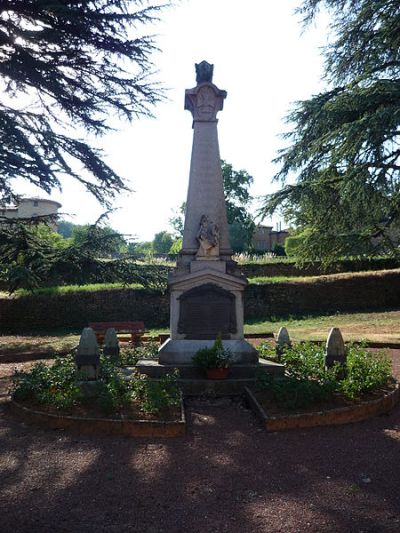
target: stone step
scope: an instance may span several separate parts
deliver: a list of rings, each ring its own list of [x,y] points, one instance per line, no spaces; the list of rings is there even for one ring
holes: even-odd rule
[[[204,375],[200,370],[192,365],[186,364],[171,365],[165,364],[161,364],[156,360],[147,360],[143,359],[138,361],[136,367],[128,367],[131,372],[135,368],[141,373],[145,374],[152,378],[156,379],[161,377],[166,373],[171,372],[178,368],[181,379],[203,379]],[[257,373],[262,372],[266,372],[275,375],[283,375],[284,368],[281,364],[271,361],[260,359],[257,364],[236,364],[232,365],[228,379],[254,379]]]

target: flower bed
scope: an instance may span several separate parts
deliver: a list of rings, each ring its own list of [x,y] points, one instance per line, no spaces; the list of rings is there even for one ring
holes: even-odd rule
[[[53,427],[77,429],[82,432],[90,432],[99,431],[107,433],[137,436],[174,436],[183,434],[185,430],[185,420],[181,392],[177,384],[177,377],[175,373],[168,374],[157,380],[152,380],[136,372],[129,379],[124,375],[117,363],[104,356],[101,357],[100,376],[98,381],[83,381],[71,355],[63,359],[58,359],[50,366],[39,362],[27,372],[16,372],[13,378],[12,410],[30,421]]]
[[[250,406],[261,421],[267,431],[278,431],[321,426],[338,425],[362,421],[368,418],[391,411],[400,402],[400,392],[399,385],[395,384],[391,390],[381,391],[376,393],[375,398],[366,398],[356,403],[348,404],[344,406],[342,400],[338,401],[339,407],[333,403],[325,404],[321,404],[307,409],[303,408],[298,412],[288,411],[268,402],[261,396],[248,388],[246,388],[246,398]]]
[[[285,374],[282,378],[265,375],[260,376],[254,391],[247,390],[247,397],[250,404],[261,418],[266,428],[273,431],[298,427],[306,427],[354,422],[376,414],[389,411],[399,400],[399,389],[391,374],[391,363],[384,352],[371,353],[363,346],[351,345],[347,347],[347,359],[345,364],[336,364],[331,368],[325,368],[323,347],[310,343],[301,343],[291,348],[285,348],[280,361],[285,367]],[[274,356],[273,352],[267,354],[268,348],[264,348],[263,356]]]

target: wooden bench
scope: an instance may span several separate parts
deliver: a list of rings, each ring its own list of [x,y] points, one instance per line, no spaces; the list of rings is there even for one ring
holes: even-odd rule
[[[126,341],[134,343],[139,341],[145,332],[144,322],[138,321],[137,322],[131,321],[121,321],[119,322],[93,322],[89,323],[89,327],[93,329],[96,335],[97,340],[100,346],[103,344],[106,330],[110,328],[114,328],[117,334],[129,334],[129,337],[119,337],[119,341]]]

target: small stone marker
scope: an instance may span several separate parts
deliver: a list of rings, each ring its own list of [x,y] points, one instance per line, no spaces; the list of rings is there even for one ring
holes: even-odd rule
[[[326,344],[325,359],[325,364],[326,368],[330,368],[337,362],[342,364],[346,363],[347,356],[343,338],[341,332],[339,328],[332,328],[329,333]]]
[[[277,338],[276,341],[276,353],[278,357],[279,358],[282,354],[285,348],[287,347],[291,347],[291,342],[290,337],[288,331],[286,327],[281,327],[278,332]]]
[[[116,332],[115,328],[108,328],[105,333],[103,353],[107,356],[116,359],[119,357],[120,350],[119,341]]]
[[[77,351],[75,357],[75,362],[78,368],[78,370],[84,374],[86,380],[90,381],[97,380],[99,376],[100,364],[100,360],[99,349],[95,333],[92,328],[84,328],[81,335]]]

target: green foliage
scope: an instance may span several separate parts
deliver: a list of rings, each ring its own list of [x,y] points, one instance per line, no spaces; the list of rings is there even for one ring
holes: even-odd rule
[[[84,239],[78,243],[73,243],[66,247],[60,246],[51,239],[44,238],[38,233],[37,224],[34,220],[22,222],[17,220],[3,222],[0,228],[0,279],[11,293],[20,288],[31,290],[50,285],[85,284],[107,282],[117,282],[125,284],[137,283],[147,288],[164,291],[166,287],[168,267],[155,263],[151,265],[133,261],[128,257],[111,260],[104,260],[98,257],[98,251],[116,238],[114,233],[104,234],[99,226],[101,220],[89,228]]]
[[[234,170],[232,165],[221,159],[221,167],[224,183],[225,200],[226,204],[231,246],[235,252],[240,252],[248,250],[251,246],[252,239],[255,229],[255,224],[251,215],[248,210],[252,200],[249,189],[253,182],[253,177],[244,170]]]
[[[145,413],[160,413],[169,408],[179,406],[181,399],[181,392],[178,386],[177,381],[179,374],[178,369],[173,372],[167,373],[157,380],[151,380],[148,376],[141,374],[135,374],[133,384],[133,398],[141,404],[142,408]]]
[[[72,231],[72,244],[92,250],[93,254],[98,258],[102,258],[118,256],[127,250],[127,244],[123,236],[108,226],[94,224],[96,225],[75,225]]]
[[[324,365],[324,348],[320,345],[309,343],[301,343],[290,348],[285,348],[280,360],[285,367],[285,376],[276,378],[263,373],[258,376],[257,383],[258,388],[262,390],[268,390],[277,404],[289,409],[308,407],[315,403],[332,400],[334,393],[340,393],[349,400],[353,401],[359,399],[363,393],[374,391],[386,386],[391,380],[391,363],[383,353],[369,353],[364,346],[349,345],[348,350],[347,363],[344,369],[341,365],[337,365],[327,370]],[[260,353],[265,356],[271,353],[271,346],[263,346]]]
[[[193,358],[193,365],[204,371],[215,368],[228,368],[232,362],[232,355],[229,349],[225,348],[224,347],[220,336],[218,336],[212,347],[205,347],[197,351]]]
[[[147,377],[136,372],[130,379],[126,379],[115,362],[101,355],[100,374],[100,379],[96,382],[97,392],[96,400],[100,408],[107,413],[117,412],[122,408],[128,406],[133,401],[137,402],[141,410],[146,413],[159,413],[170,407],[178,406],[181,398],[181,393],[177,383],[178,371],[167,374],[159,380],[152,380]],[[36,363],[29,372],[16,372],[13,377],[13,397],[18,401],[36,401],[42,404],[53,406],[62,410],[88,401],[81,394],[78,382],[81,377],[77,371],[73,356],[69,356],[62,359],[57,359],[52,366],[48,366],[43,363]]]
[[[183,242],[182,238],[179,238],[174,241],[169,251],[169,254],[179,254],[180,250],[181,252]]]
[[[174,211],[173,216],[169,219],[169,223],[173,230],[175,237],[181,240],[183,236],[184,224],[184,219],[186,208],[186,202],[183,202],[178,209]]]
[[[101,408],[107,412],[114,412],[126,406],[131,402],[133,391],[133,382],[125,379],[125,378],[115,363],[105,356],[102,356],[101,361],[100,372],[99,391],[97,400]]]
[[[14,397],[17,401],[32,400],[44,404],[51,405],[59,409],[63,409],[77,404],[80,399],[80,391],[77,382],[79,376],[72,355],[62,359],[58,358],[52,366],[48,366],[41,362],[34,365],[30,371],[16,371],[13,377],[13,386],[12,388]]]
[[[351,400],[356,400],[364,393],[376,390],[384,386],[390,381],[392,373],[391,364],[387,356],[382,352],[372,354],[366,351],[364,347],[353,345],[348,348],[347,363],[347,374],[344,380],[340,381],[340,390],[345,396]]]
[[[158,5],[150,6],[146,0],[96,0],[89,2],[26,0],[0,3],[0,80],[5,97],[0,105],[0,157],[2,172],[0,182],[0,199],[2,203],[14,200],[13,180],[22,178],[47,192],[60,185],[60,175],[67,175],[76,179],[103,204],[108,204],[115,194],[126,188],[122,180],[105,162],[99,149],[78,138],[76,132],[81,131],[98,136],[111,130],[110,116],[131,120],[139,116],[150,114],[149,108],[161,98],[160,89],[148,80],[153,69],[149,58],[154,48],[153,38],[141,34],[139,28],[153,21],[162,7]]]
[[[325,76],[332,85],[328,90],[305,101],[298,102],[287,118],[293,125],[292,131],[286,135],[289,145],[281,151],[276,161],[281,167],[276,179],[285,182],[288,176],[297,176],[296,184],[286,184],[280,191],[266,197],[262,213],[270,214],[279,208],[290,222],[300,229],[308,229],[308,234],[297,250],[299,260],[323,260],[326,264],[339,257],[358,256],[373,256],[379,253],[399,256],[400,228],[400,157],[399,143],[400,121],[400,71],[399,50],[400,17],[397,3],[390,0],[357,0],[353,1],[305,0],[300,10],[308,24],[316,17],[320,6],[326,6],[331,15],[331,29],[334,40],[326,49]]]
[[[58,220],[57,223],[57,232],[65,239],[71,238],[73,233],[73,231],[76,225],[71,222],[64,220]]]
[[[300,249],[304,244],[307,234],[306,230],[296,235],[291,235],[286,238],[285,243],[285,249],[286,255],[290,258],[295,258],[299,255],[301,255]]]
[[[156,234],[153,240],[152,244],[153,252],[163,254],[168,254],[172,245],[174,240],[171,234],[165,231],[163,231]]]
[[[278,243],[274,243],[274,244],[272,247],[272,252],[275,256],[280,257],[286,256],[286,253],[285,246],[282,246],[284,245]]]

